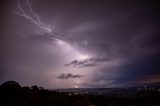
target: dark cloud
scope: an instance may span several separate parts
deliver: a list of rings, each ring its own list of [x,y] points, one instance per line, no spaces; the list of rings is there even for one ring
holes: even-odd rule
[[[98,65],[99,63],[108,62],[112,60],[111,58],[107,58],[103,57],[105,58],[91,58],[80,60],[76,60],[72,61],[68,64],[64,65],[66,66],[70,66],[73,65],[75,67],[92,67]]]
[[[74,75],[70,73],[68,74],[62,74],[58,76],[58,79],[71,79],[80,78],[84,76],[82,75]]]
[[[93,67],[98,65],[94,63],[88,63],[84,64],[78,67],[80,68],[89,67]]]
[[[102,69],[99,73],[95,75],[97,77],[93,78],[93,82],[97,82],[97,84],[99,84],[98,82],[104,81],[105,82],[109,81],[113,81],[112,83],[106,84],[107,87],[120,86],[134,86],[143,85],[147,83],[155,82],[159,82],[160,81],[158,77],[160,73],[160,68],[159,64],[160,60],[160,55],[158,54],[155,55],[147,58],[139,59],[138,61],[136,60],[121,64],[116,66],[112,66],[112,67]]]

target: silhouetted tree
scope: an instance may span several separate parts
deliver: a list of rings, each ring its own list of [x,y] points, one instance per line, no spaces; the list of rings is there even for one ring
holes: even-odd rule
[[[135,94],[131,96],[128,96],[124,97],[125,94],[108,96],[109,95],[86,95],[82,94],[74,95],[68,95],[68,93],[59,92],[51,91],[44,89],[35,85],[30,88],[31,87],[21,87],[17,82],[13,81],[7,81],[0,86],[0,106],[160,106],[160,92],[158,91],[140,91],[134,92]]]

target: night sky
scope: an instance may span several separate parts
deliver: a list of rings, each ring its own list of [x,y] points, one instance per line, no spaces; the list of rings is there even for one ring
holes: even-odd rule
[[[25,86],[36,85],[51,89],[54,88],[67,88],[100,87],[122,87],[142,85],[150,83],[160,82],[160,52],[159,17],[156,4],[153,0],[149,1],[135,0],[110,0],[112,1],[104,0],[29,0],[31,1],[23,0],[1,0],[0,5],[0,83],[10,80],[16,81]]]

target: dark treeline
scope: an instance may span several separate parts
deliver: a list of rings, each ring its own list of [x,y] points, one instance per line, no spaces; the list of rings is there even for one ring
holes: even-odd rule
[[[44,89],[41,87],[34,86],[30,87],[22,87],[17,83],[13,81],[7,81],[0,86],[0,106],[160,106],[160,92],[156,91],[142,91],[138,93],[137,94],[137,95],[130,97],[125,97],[101,95],[87,95],[81,94],[77,95],[70,95],[67,93],[62,93],[54,91],[51,91]]]

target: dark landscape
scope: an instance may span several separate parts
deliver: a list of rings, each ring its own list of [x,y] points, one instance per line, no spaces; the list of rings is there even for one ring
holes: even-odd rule
[[[156,84],[150,85],[144,87],[140,87],[120,88],[88,88],[70,89],[66,89],[48,90],[41,87],[37,87],[36,85],[29,87],[21,87],[17,82],[11,81],[7,81],[0,86],[0,106],[159,106],[160,104],[160,84]]]

